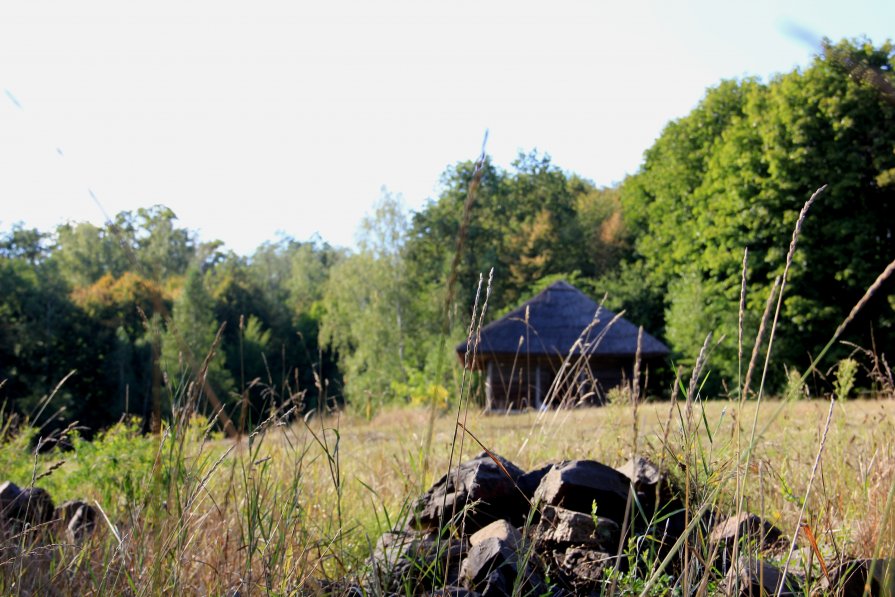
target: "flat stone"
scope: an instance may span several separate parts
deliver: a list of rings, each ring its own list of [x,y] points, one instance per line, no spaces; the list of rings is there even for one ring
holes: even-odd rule
[[[511,548],[515,549],[522,543],[522,537],[518,529],[505,520],[498,520],[483,528],[471,535],[469,539],[470,546],[474,547],[485,540],[491,537],[495,537],[507,543]]]
[[[543,504],[560,507],[590,515],[594,501],[597,508],[596,513],[601,517],[611,519],[620,525],[623,521],[629,489],[629,479],[617,470],[595,461],[585,460],[578,460],[555,464],[543,478],[535,493],[535,499]]]

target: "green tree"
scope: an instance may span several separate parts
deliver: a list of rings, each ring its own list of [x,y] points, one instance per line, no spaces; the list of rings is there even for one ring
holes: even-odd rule
[[[197,255],[198,244],[194,233],[186,229],[175,226],[177,216],[173,211],[161,204],[148,208],[138,208],[134,222],[137,230],[134,251],[143,274],[151,279],[164,280],[174,276],[184,275],[194,262]]]
[[[127,252],[131,239],[129,230],[124,232],[126,225],[118,227],[97,227],[87,222],[63,224],[56,229],[56,245],[52,258],[58,262],[60,270],[67,281],[73,287],[85,287],[91,285],[106,274],[117,278],[133,267],[128,259]],[[123,219],[119,219],[119,224],[124,224]]]
[[[542,278],[552,276],[595,278],[613,268],[626,250],[626,238],[620,216],[620,205],[613,191],[596,189],[590,182],[566,173],[551,163],[549,156],[532,152],[519,155],[509,172],[496,167],[487,158],[482,166],[458,267],[453,329],[465,328],[467,314],[471,310],[479,276],[495,269],[491,298],[493,313],[517,303]],[[442,297],[459,237],[468,188],[475,175],[475,164],[466,161],[448,169],[442,177],[443,190],[437,201],[431,202],[414,216],[407,251],[408,267],[420,296],[429,294],[431,315],[428,319],[440,327]],[[430,332],[439,334],[438,326]]]
[[[408,347],[416,321],[411,294],[407,293],[404,249],[408,225],[406,212],[400,198],[384,191],[372,214],[365,218],[360,229],[357,252],[342,259],[333,267],[325,286],[324,301],[325,309],[321,323],[321,336],[326,344],[338,353],[340,368],[344,375],[346,396],[352,401],[379,404],[392,398],[392,382],[405,382],[412,357]]]
[[[195,382],[201,385],[209,384],[213,393],[224,403],[235,389],[233,378],[225,365],[224,353],[215,341],[220,325],[215,319],[211,294],[206,288],[204,276],[195,265],[188,270],[180,295],[175,299],[171,318],[167,323],[167,329],[162,342],[162,368],[166,372],[175,395],[181,392],[184,383]]]
[[[11,412],[33,417],[40,414],[39,423],[55,426],[92,416],[92,409],[101,403],[103,389],[98,376],[99,362],[105,352],[103,346],[91,344],[90,322],[83,312],[70,300],[68,287],[51,255],[46,235],[37,231],[15,227],[0,237],[0,382],[0,400]],[[57,385],[71,373],[71,377],[55,391]],[[53,396],[45,406],[42,399]]]
[[[637,258],[653,292],[665,292],[669,336],[674,348],[692,360],[695,356],[690,330],[702,325],[713,325],[716,338],[726,338],[715,357],[715,365],[728,379],[736,374],[736,316],[743,249],[749,247],[750,263],[747,327],[752,335],[774,278],[782,273],[792,230],[802,204],[822,183],[830,185],[806,220],[790,275],[775,346],[780,362],[802,364],[824,343],[892,257],[895,188],[886,176],[895,166],[895,103],[877,88],[854,76],[856,63],[889,78],[894,62],[890,43],[877,48],[859,41],[831,45],[805,70],[782,75],[765,84],[754,80],[728,81],[711,90],[691,114],[668,125],[646,156],[643,166],[621,189],[626,224],[635,233]],[[866,306],[861,320],[852,325],[853,339],[869,343],[871,321],[879,337],[887,337],[895,319],[887,300],[877,297]],[[693,303],[697,294],[704,297],[702,310]],[[719,305],[733,316],[719,316]]]

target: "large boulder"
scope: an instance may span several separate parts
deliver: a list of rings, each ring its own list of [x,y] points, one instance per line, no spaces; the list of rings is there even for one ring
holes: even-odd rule
[[[517,486],[517,481],[525,472],[505,459],[498,457],[502,468],[486,453],[482,452],[473,459],[462,463],[449,474],[441,478],[417,502],[413,519],[408,523],[412,528],[432,530],[450,522],[452,516],[461,516],[468,506],[463,523],[467,532],[474,532],[497,520],[504,519],[517,526],[523,523],[530,508],[529,503]]]
[[[559,463],[553,466],[542,479],[535,493],[535,500],[545,505],[556,506],[591,515],[594,502],[596,504],[596,514],[601,517],[610,519],[621,525],[623,521],[627,502],[630,482],[628,478],[617,470],[595,461],[585,460],[577,460]]]

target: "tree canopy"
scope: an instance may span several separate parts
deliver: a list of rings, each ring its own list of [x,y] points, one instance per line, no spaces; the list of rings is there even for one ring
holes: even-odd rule
[[[782,275],[794,225],[806,200],[820,185],[828,185],[804,220],[788,276],[775,342],[771,384],[784,381],[784,366],[803,367],[821,348],[895,255],[895,53],[890,43],[830,42],[810,66],[763,81],[750,78],[718,83],[687,116],[667,124],[635,173],[611,188],[602,188],[555,165],[546,153],[524,152],[505,170],[489,160],[459,162],[445,169],[438,194],[415,212],[407,211],[400,197],[385,191],[361,226],[354,249],[334,248],[318,238],[303,242],[286,237],[262,245],[251,255],[239,256],[179,225],[173,211],[161,205],[118,214],[106,224],[66,223],[50,233],[16,226],[0,233],[0,399],[4,411],[101,428],[128,414],[148,418],[158,408],[170,408],[191,380],[207,384],[233,421],[247,427],[290,399],[302,409],[344,399],[371,409],[385,402],[456,396],[458,365],[449,350],[466,335],[479,278],[494,270],[486,321],[510,309],[554,280],[564,277],[668,342],[677,363],[692,364],[709,331],[716,340],[711,359],[713,379],[732,388],[741,368],[737,347],[741,268],[748,247],[745,343],[750,346],[775,279]],[[889,279],[865,304],[847,330],[846,339],[892,357],[895,283]],[[197,380],[197,364],[207,363],[207,376]]]
[[[854,73],[857,63],[889,77],[895,62],[890,43],[876,49],[869,44],[833,44],[805,70],[781,75],[764,84],[754,80],[728,81],[708,91],[705,98],[688,116],[669,124],[646,156],[640,171],[621,186],[625,220],[636,238],[634,262],[649,273],[649,283],[663,290],[667,336],[673,347],[692,361],[708,330],[726,338],[715,357],[723,375],[735,373],[736,309],[744,248],[749,249],[748,312],[752,332],[775,278],[783,273],[790,237],[801,207],[819,186],[828,185],[804,223],[786,289],[779,327],[778,355],[784,362],[804,364],[823,344],[893,257],[893,227],[895,223],[895,189],[891,177],[895,163],[895,100]],[[871,321],[878,340],[889,338],[893,323],[892,306],[883,293],[868,304],[854,328],[866,343]]]

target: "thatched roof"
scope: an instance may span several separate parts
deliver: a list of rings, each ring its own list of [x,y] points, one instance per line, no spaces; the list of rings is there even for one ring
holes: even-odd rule
[[[559,281],[506,315],[482,328],[475,367],[490,356],[525,354],[565,358],[569,354],[588,354],[593,356],[634,357],[637,347],[638,327],[621,317],[616,319],[616,313],[601,307],[581,291],[564,281]],[[641,358],[664,357],[670,351],[664,344],[644,331],[641,348]],[[461,359],[467,350],[467,342],[462,342],[456,349]]]

